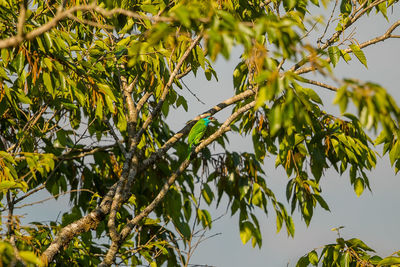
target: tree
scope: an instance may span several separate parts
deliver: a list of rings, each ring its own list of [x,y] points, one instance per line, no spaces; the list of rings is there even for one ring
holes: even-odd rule
[[[370,187],[366,171],[375,168],[377,152],[373,146],[382,144],[383,153],[387,153],[396,172],[400,167],[400,108],[384,88],[375,83],[335,78],[335,66],[341,60],[356,60],[367,66],[363,49],[382,41],[400,36],[393,33],[400,24],[399,19],[373,40],[356,40],[350,31],[362,16],[387,16],[387,10],[399,5],[396,0],[284,1],[101,1],[90,3],[83,1],[12,1],[0,1],[1,52],[0,85],[0,116],[1,145],[0,157],[2,213],[8,214],[0,252],[4,264],[60,264],[109,266],[117,260],[126,264],[187,265],[196,245],[196,231],[211,228],[213,220],[208,210],[199,205],[202,200],[209,206],[227,196],[232,214],[239,213],[240,236],[244,244],[251,240],[253,247],[262,245],[259,222],[253,211],[276,212],[278,232],[284,225],[290,237],[296,232],[291,216],[297,209],[308,226],[317,205],[330,210],[318,185],[326,169],[333,168],[340,174],[349,171],[349,177],[357,196]],[[219,55],[229,59],[233,46],[242,46],[243,54],[233,73],[234,93],[224,101],[196,116],[181,131],[173,132],[165,121],[172,109],[188,109],[190,103],[178,92],[183,86],[181,79],[187,75],[205,75],[208,80],[218,77],[212,65]],[[394,255],[383,259],[370,253],[371,249],[360,240],[339,238],[336,245],[326,245],[319,258],[315,250],[298,260],[299,267],[322,262],[326,265],[397,264],[400,258]],[[62,216],[62,221],[21,228],[14,210],[21,201],[40,190],[47,190],[56,198],[61,194],[69,194],[74,207]],[[290,211],[266,185],[262,163],[267,154],[276,156],[276,165],[284,168],[289,178],[286,193]],[[213,115],[230,106],[234,109],[226,121],[212,124],[209,132],[188,159],[185,137],[202,115]],[[239,153],[229,150],[227,131],[252,137],[254,152]],[[336,10],[323,25],[324,32],[311,44],[304,41],[322,21],[309,15],[321,5]],[[320,89],[329,91],[343,114],[337,115],[327,112],[318,93]],[[323,82],[309,79],[309,72],[322,74]],[[216,153],[209,146],[216,142],[223,153]],[[355,106],[354,115],[346,110],[349,102]],[[380,133],[374,141],[370,129]],[[185,255],[182,246],[190,249]]]

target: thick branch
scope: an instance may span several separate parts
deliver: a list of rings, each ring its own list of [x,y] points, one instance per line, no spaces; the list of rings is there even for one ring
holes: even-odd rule
[[[194,118],[191,123],[188,124],[168,140],[160,149],[153,153],[150,157],[143,161],[143,163],[140,167],[139,171],[147,168],[163,155],[181,138],[188,133],[195,123],[205,114],[212,115],[229,106],[239,101],[246,99],[251,96],[255,94],[255,91],[251,90],[247,90],[226,100],[218,104],[209,110],[204,112],[200,115]]]
[[[96,11],[104,16],[109,17],[115,14],[122,14],[126,16],[138,19],[142,19],[149,20],[155,22],[170,22],[174,20],[172,18],[156,16],[151,17],[139,14],[131,11],[118,8],[113,9],[108,11],[104,9],[97,6],[96,3],[91,3],[93,4],[76,6],[64,11],[60,8],[56,14],[54,18],[47,23],[24,35],[19,32],[17,35],[0,41],[0,49],[15,46],[19,44],[25,40],[31,40],[55,27],[58,23],[60,21],[78,11]],[[24,16],[23,11],[25,10],[21,10],[20,17]],[[22,29],[23,24],[17,26]]]
[[[55,239],[45,251],[42,255],[44,261],[48,263],[52,261],[54,257],[63,247],[67,246],[74,237],[78,235],[91,229],[96,229],[97,225],[102,221],[109,212],[114,194],[119,182],[113,185],[108,192],[98,207],[87,215],[80,219],[70,224],[65,227],[60,231]]]
[[[171,74],[169,80],[165,86],[163,92],[157,105],[153,111],[144,123],[134,138],[132,136],[135,131],[136,122],[138,111],[134,105],[133,100],[131,97],[129,88],[124,89],[124,93],[126,98],[128,113],[128,122],[130,130],[129,132],[130,138],[133,138],[132,142],[130,144],[130,153],[134,153],[137,144],[144,132],[155,117],[158,115],[172,85],[183,63],[203,36],[199,35],[194,39],[181,58]],[[112,202],[108,224],[110,236],[112,240],[112,246],[115,244],[119,244],[121,239],[116,229],[115,222],[116,214],[119,207],[126,197],[123,196],[128,194],[131,183],[132,184],[137,172],[137,164],[134,164],[129,172],[127,179],[117,187],[115,195]],[[145,94],[141,100],[146,101],[151,94]],[[133,160],[137,163],[137,157],[133,156]],[[140,104],[143,105],[144,101]]]
[[[18,18],[17,31],[17,36],[21,38],[23,38],[24,33],[23,31],[23,27],[25,22],[26,16],[26,1],[24,1],[24,2],[20,4],[20,13]]]
[[[45,251],[42,256],[50,263],[63,247],[67,246],[72,239],[76,236],[91,229],[95,229],[100,221],[102,221],[110,211],[112,200],[115,194],[117,188],[120,183],[122,183],[122,177],[121,180],[113,185],[108,192],[99,206],[90,213],[77,221],[63,228],[52,243]],[[151,165],[164,154],[184,135],[188,133],[193,125],[201,116],[197,116],[193,121],[193,122],[187,125],[181,130],[167,141],[161,149],[154,153],[147,159],[143,163],[139,170],[142,171]],[[252,96],[255,92],[252,90],[247,90],[220,103],[203,114],[214,114],[223,109],[237,102]],[[135,176],[131,169],[128,175],[132,177]],[[123,169],[123,177],[128,169]]]
[[[137,114],[138,114],[145,103],[146,103],[149,98],[153,93],[151,92],[146,92],[138,102],[136,108],[136,110]]]
[[[190,160],[186,159],[169,179],[165,183],[159,193],[153,201],[143,210],[131,220],[126,225],[121,232],[121,237],[119,242],[113,242],[105,257],[103,261],[99,266],[108,266],[112,264],[115,258],[116,254],[123,242],[127,237],[135,226],[144,218],[157,207],[164,198],[168,191],[170,186],[174,183],[176,179],[190,164]],[[230,130],[230,124],[241,114],[247,111],[255,106],[255,101],[253,101],[248,104],[240,108],[230,116],[216,132],[210,136],[199,145],[195,150],[196,154],[197,153],[204,148],[221,136],[226,132]]]

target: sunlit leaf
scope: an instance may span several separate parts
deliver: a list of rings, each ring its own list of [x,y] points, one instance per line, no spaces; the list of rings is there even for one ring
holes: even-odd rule
[[[363,65],[368,69],[367,62],[366,58],[363,52],[358,45],[354,44],[352,44],[349,46],[354,54]]]

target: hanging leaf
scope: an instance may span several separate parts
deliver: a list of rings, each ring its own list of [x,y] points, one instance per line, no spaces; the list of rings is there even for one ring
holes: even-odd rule
[[[367,62],[366,58],[363,52],[358,45],[354,44],[352,44],[349,46],[354,54],[363,65],[368,69]]]
[[[337,64],[340,58],[341,54],[340,49],[336,46],[332,46],[328,48],[328,54],[333,66],[335,67]]]

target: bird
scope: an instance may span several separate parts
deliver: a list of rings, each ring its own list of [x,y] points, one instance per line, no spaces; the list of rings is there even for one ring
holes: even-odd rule
[[[215,120],[214,118],[210,116],[205,116],[207,117],[202,118],[196,122],[196,123],[191,129],[188,136],[188,143],[189,145],[188,150],[188,154],[187,159],[190,159],[190,157],[192,150],[193,146],[199,144],[201,139],[205,133],[208,126],[210,122]]]

